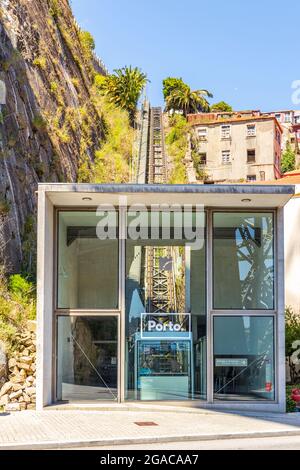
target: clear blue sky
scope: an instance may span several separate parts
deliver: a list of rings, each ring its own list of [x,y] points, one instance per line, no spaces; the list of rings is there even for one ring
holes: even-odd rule
[[[227,101],[236,109],[260,109],[264,111],[294,108],[291,98],[291,83],[300,78],[300,55],[299,42],[300,20],[300,0],[254,0],[248,1],[238,0],[71,0],[73,11],[80,25],[92,33],[96,42],[96,52],[102,58],[109,70],[126,65],[138,66],[147,73],[151,82],[148,86],[147,92],[152,105],[163,104],[161,80],[167,76],[180,76],[193,88],[207,88],[214,94],[213,102],[223,100]]]

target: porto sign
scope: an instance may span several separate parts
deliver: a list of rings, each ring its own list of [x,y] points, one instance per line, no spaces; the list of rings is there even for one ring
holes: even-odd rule
[[[144,339],[189,339],[191,334],[191,328],[190,313],[141,313],[141,338]]]

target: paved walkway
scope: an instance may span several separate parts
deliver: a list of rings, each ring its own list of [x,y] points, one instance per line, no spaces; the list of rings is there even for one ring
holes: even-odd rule
[[[208,410],[154,410],[126,411],[62,410],[49,409],[41,412],[26,411],[9,414],[0,414],[0,449],[43,448],[95,446],[105,446],[162,442],[187,441],[253,437],[292,436],[299,435],[300,441],[300,413],[290,414],[274,414],[252,413],[242,414],[212,411]],[[138,426],[136,422],[154,422],[157,426]]]

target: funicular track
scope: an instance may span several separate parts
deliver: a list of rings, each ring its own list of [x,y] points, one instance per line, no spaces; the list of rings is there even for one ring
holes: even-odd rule
[[[146,294],[146,310],[150,313],[161,313],[176,312],[176,298],[174,276],[173,258],[172,247],[147,246],[145,250],[145,270],[144,270]],[[148,152],[148,161],[146,181],[149,184],[162,184],[167,183],[167,161],[165,149],[164,135],[162,115],[162,110],[159,106],[150,109],[149,137]]]

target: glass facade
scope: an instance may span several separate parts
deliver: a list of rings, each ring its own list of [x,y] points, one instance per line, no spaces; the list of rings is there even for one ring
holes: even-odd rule
[[[95,317],[85,316],[59,316],[57,324],[57,399],[64,401],[106,401],[117,400],[118,396],[117,384],[118,370],[118,321],[116,317],[108,316]]]
[[[126,243],[126,398],[130,400],[173,400],[206,399],[206,262],[204,237],[205,214],[190,214],[191,227],[196,232],[197,224],[202,231],[202,243],[193,247],[183,235],[178,235],[178,221],[175,214],[161,212],[157,214],[157,222],[155,234],[149,232],[147,228],[149,213],[140,214],[141,225],[139,228],[140,238],[136,241],[129,236]],[[128,222],[128,234],[137,215],[129,213]],[[169,218],[167,226],[170,230],[163,231],[164,221]]]
[[[189,210],[185,214],[175,210],[159,210],[152,212],[144,209],[125,213],[120,219],[125,222],[120,233],[128,233],[124,242],[119,240],[119,211],[74,210],[58,210],[57,214],[56,333],[56,400],[61,401],[118,401],[122,395],[125,400],[162,401],[207,400],[217,402],[274,401],[276,389],[275,348],[276,343],[275,328],[276,321],[274,281],[275,260],[274,239],[275,212],[203,211]],[[124,377],[124,389],[120,390],[120,377]],[[206,231],[211,235],[208,244]]]
[[[274,284],[273,213],[255,213],[219,212],[213,214],[213,305],[215,309],[269,310],[274,308]]]
[[[274,322],[273,317],[257,316],[215,316],[214,321],[213,337],[214,351],[214,400],[246,401],[251,400],[274,400],[275,396],[274,349]]]
[[[97,235],[97,228],[105,216],[94,212],[73,212],[59,211],[58,240],[58,308],[69,309],[116,309],[118,305],[118,216],[117,212],[108,213],[109,221],[112,231],[110,239],[99,239]]]

